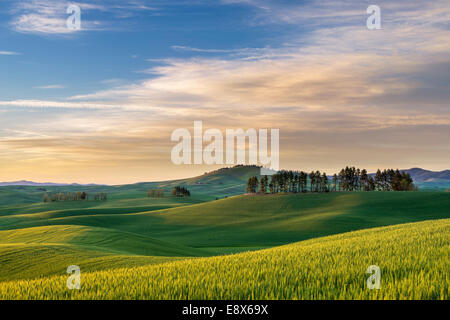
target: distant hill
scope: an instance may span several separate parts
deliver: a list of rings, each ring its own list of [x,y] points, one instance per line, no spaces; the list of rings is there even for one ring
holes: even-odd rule
[[[137,191],[144,192],[149,189],[156,188],[161,188],[169,192],[174,187],[179,185],[187,187],[193,196],[201,196],[202,200],[212,200],[217,197],[221,198],[229,196],[238,195],[243,193],[248,179],[253,176],[259,176],[260,167],[256,166],[247,166],[240,165],[227,168],[221,168],[210,172],[206,172],[202,175],[185,179],[155,182],[145,182],[133,184],[116,186],[112,187],[116,191],[134,190]]]
[[[250,166],[239,165],[232,167],[226,167],[215,170],[214,171],[206,172],[202,175],[190,178],[155,182],[144,182],[114,186],[120,188],[120,187],[136,185],[175,185],[180,183],[190,185],[202,185],[211,184],[215,182],[222,184],[231,180],[234,182],[247,182],[248,178],[255,175],[259,176],[260,167],[256,166]],[[24,180],[19,181],[5,182],[0,182],[0,186],[109,186],[104,184],[89,184],[67,183],[39,182]]]
[[[44,183],[30,181],[24,180],[19,180],[21,181],[5,182],[0,182],[0,186],[94,186],[99,184],[80,184],[74,183],[70,184],[66,183],[60,183],[42,182]]]
[[[403,169],[399,170],[410,174],[413,179],[415,184],[419,187],[419,190],[426,191],[436,190],[443,191],[450,188],[450,170],[438,171],[433,171],[427,170],[420,168],[413,168],[409,169]],[[376,173],[370,173],[371,176],[374,177]]]
[[[407,172],[410,174],[414,181],[418,182],[422,182],[434,180],[449,180],[450,182],[450,170],[438,171],[433,171],[427,170],[420,168],[410,168],[412,169],[401,170]]]
[[[413,179],[415,183],[419,188],[419,190],[445,190],[450,188],[450,170],[438,171],[433,171],[427,170],[420,168],[410,168],[412,169],[401,170],[409,173]]]

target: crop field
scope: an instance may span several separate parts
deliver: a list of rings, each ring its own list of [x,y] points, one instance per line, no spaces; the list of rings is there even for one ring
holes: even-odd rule
[[[166,195],[161,198],[146,198],[145,191],[148,186],[171,186],[174,182],[112,187],[107,201],[38,202],[32,199],[0,205],[0,299],[13,299],[252,299],[447,299],[448,295],[450,192],[351,192],[257,195],[231,195],[243,179],[255,172],[239,169],[205,175],[197,179],[184,179],[184,184],[198,189],[192,198],[182,198]],[[369,265],[379,265],[382,273],[382,290],[365,289],[366,270]],[[68,265],[78,265],[82,273],[82,289],[71,291],[66,286]],[[31,198],[41,198],[43,192],[31,187],[18,190],[14,187],[0,188],[0,199],[11,193],[23,200],[23,194],[31,193]],[[229,193],[213,194],[221,188],[229,189]]]
[[[4,299],[448,299],[449,284],[450,218],[364,230],[310,240],[264,250],[217,257],[191,259],[139,267],[122,268],[83,274],[81,290],[67,290],[65,276],[56,276],[33,280],[9,281],[0,283],[0,297]],[[381,288],[377,290],[366,289],[366,268],[374,264],[381,268]]]
[[[237,196],[196,204],[188,203],[180,204],[180,200],[171,198],[157,199],[140,198],[135,200],[136,205],[130,200],[109,200],[103,203],[92,201],[84,203],[53,203],[24,205],[19,211],[0,211],[0,231],[62,225],[109,229],[115,232],[124,232],[123,236],[130,235],[132,240],[134,236],[142,236],[196,248],[222,248],[219,253],[226,253],[225,248],[230,248],[230,252],[235,252],[241,247],[268,247],[290,243],[311,238],[367,228],[418,221],[450,217],[450,193],[442,192],[403,192],[343,193],[327,194],[299,194],[260,196]],[[101,234],[90,242],[95,245]],[[160,209],[163,205],[170,208]],[[98,246],[103,246],[102,242],[98,242]]]

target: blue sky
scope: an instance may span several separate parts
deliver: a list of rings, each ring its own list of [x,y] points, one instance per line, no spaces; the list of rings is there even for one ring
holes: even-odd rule
[[[142,1],[138,0],[110,1],[0,0],[0,181],[26,179],[37,181],[119,183],[192,176],[214,168],[206,166],[175,166],[170,162],[171,132],[178,128],[192,128],[194,120],[202,120],[206,127],[224,130],[228,128],[280,128],[280,164],[285,169],[320,170],[332,173],[347,165],[354,165],[372,170],[388,167],[406,168],[419,166],[434,170],[448,169],[450,154],[450,36],[449,32],[450,4],[445,0],[389,1],[344,0],[302,1],[247,0]],[[81,7],[81,31],[66,28],[67,8],[71,3]],[[381,30],[369,30],[366,25],[367,7],[376,3],[381,9]]]
[[[255,8],[245,4],[228,4],[218,1],[139,1],[128,4],[122,1],[90,1],[103,9],[82,9],[82,30],[89,24],[87,29],[72,34],[31,31],[21,31],[14,23],[20,15],[31,14],[29,10],[19,9],[23,6],[20,1],[2,1],[0,8],[0,20],[4,22],[0,29],[1,50],[18,53],[0,61],[0,67],[9,75],[0,79],[0,93],[3,99],[32,99],[57,98],[99,90],[121,83],[127,83],[147,78],[142,72],[158,64],[156,60],[170,57],[177,58],[206,55],[211,56],[224,54],[220,50],[228,50],[281,45],[284,37],[282,26],[256,24],[250,27],[247,20]],[[62,18],[71,16],[65,13],[64,6],[54,7],[56,17]],[[39,5],[46,4],[51,8],[53,3],[46,1],[32,1],[35,5],[34,11],[38,11]],[[214,49],[208,52],[191,51],[184,48]],[[90,26],[91,21],[99,22],[98,26]],[[116,8],[121,3],[125,3],[124,7]]]

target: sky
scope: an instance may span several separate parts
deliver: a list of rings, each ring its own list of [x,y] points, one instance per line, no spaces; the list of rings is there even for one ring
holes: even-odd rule
[[[171,150],[177,143],[170,140],[172,132],[180,127],[193,131],[194,121],[202,121],[205,129],[275,129],[280,129],[280,168],[309,171],[320,170],[331,174],[348,165],[369,169],[421,167],[432,170],[450,169],[450,1],[351,0],[292,1],[284,0],[154,0],[100,0],[75,2],[50,0],[0,1],[0,181],[30,180],[39,181],[118,184],[192,177],[223,165],[175,165],[171,160]],[[381,29],[368,30],[368,5],[378,5],[381,11]],[[66,10],[71,4],[80,7],[81,29],[69,29],[65,23],[71,15]]]

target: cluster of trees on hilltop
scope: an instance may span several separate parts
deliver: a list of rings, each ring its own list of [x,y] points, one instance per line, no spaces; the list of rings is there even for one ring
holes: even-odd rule
[[[334,174],[330,179],[326,174],[319,171],[313,171],[309,173],[283,170],[271,176],[270,183],[267,176],[262,176],[259,182],[256,176],[249,178],[247,183],[246,192],[251,193],[271,193],[290,192],[294,193],[301,192],[325,192],[348,191],[410,191],[417,190],[409,173],[399,171],[392,169],[378,170],[373,177],[367,173],[366,169],[361,169],[353,167],[345,167],[338,174]]]
[[[152,190],[147,190],[147,197],[150,197],[155,198],[155,197],[159,198],[164,196],[164,189],[150,189]]]
[[[171,191],[171,195],[172,195],[180,197],[191,196],[190,192],[187,188],[180,186],[175,186]]]
[[[204,172],[204,176],[205,175],[211,174],[224,172],[232,169],[245,167],[248,168],[257,168],[255,169],[261,168],[261,166],[255,165],[245,164],[247,165],[240,164],[229,167],[223,167],[216,170],[213,170],[208,172]]]
[[[47,202],[68,201],[78,201],[89,200],[90,195],[87,193],[83,191],[83,192],[78,191],[76,192],[69,192],[65,193],[61,192],[52,194],[45,193],[43,197],[43,202]],[[94,200],[100,200],[104,201],[107,200],[107,194],[105,193],[97,193],[93,195]]]

